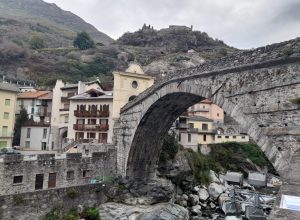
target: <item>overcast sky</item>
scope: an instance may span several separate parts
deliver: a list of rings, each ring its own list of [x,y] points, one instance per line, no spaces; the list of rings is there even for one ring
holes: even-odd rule
[[[220,39],[232,46],[239,48],[252,48],[291,39],[296,37],[300,37],[300,0],[44,0],[47,2],[55,3],[63,9],[74,13],[93,25],[99,30],[116,39],[124,33],[128,31],[132,32],[138,30],[144,23],[153,25],[155,29],[164,28],[171,24],[182,25],[188,26],[193,25],[194,29],[206,32],[212,37]]]

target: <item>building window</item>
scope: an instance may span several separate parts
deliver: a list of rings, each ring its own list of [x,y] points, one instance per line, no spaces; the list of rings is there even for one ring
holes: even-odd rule
[[[223,137],[219,136],[218,136],[219,139]]]
[[[188,142],[191,142],[191,134],[188,134]]]
[[[27,138],[30,138],[31,130],[31,128],[27,128]]]
[[[36,174],[35,183],[35,190],[38,190],[43,189],[44,175],[45,174]]]
[[[189,128],[194,128],[194,124],[193,123],[189,123]]]
[[[181,142],[181,133],[179,133],[178,137],[178,141]]]
[[[41,145],[41,150],[47,150],[47,143],[46,142],[42,142]]]
[[[206,142],[206,135],[204,133],[203,137],[203,141]]]
[[[65,116],[64,119],[64,123],[68,123],[69,121],[69,116]]]
[[[49,173],[48,180],[48,188],[55,188],[56,186],[56,173]]]
[[[6,148],[7,146],[7,141],[0,141],[0,150],[2,148]]]
[[[7,137],[8,133],[8,126],[3,126],[2,129],[2,135],[3,137]]]
[[[129,101],[131,101],[135,99],[137,97],[134,95],[129,97]]]
[[[95,139],[96,137],[96,133],[92,132],[90,133],[89,131],[87,134],[87,138],[90,139]]]
[[[236,139],[236,136],[233,136],[233,139]]]
[[[137,81],[133,81],[131,85],[133,86],[131,87],[135,89],[139,86],[138,85]]]
[[[44,128],[43,131],[43,139],[46,139],[47,137],[47,128]]]
[[[245,136],[242,136],[242,139],[245,139]]]
[[[66,179],[69,180],[73,180],[75,176],[75,172],[72,170],[68,171],[67,170],[67,175]]]
[[[202,130],[208,130],[208,124],[202,124]]]
[[[34,114],[34,108],[32,106],[31,110],[31,114]]]
[[[12,100],[8,99],[5,99],[5,106],[10,106],[10,101]]]
[[[229,139],[229,136],[225,136],[226,139]]]
[[[218,118],[219,117],[219,113],[217,113]]]
[[[25,148],[30,148],[30,141],[26,141],[25,144]]]
[[[23,176],[21,175],[19,176],[14,176],[13,179],[13,184],[19,184],[23,182]]]
[[[82,177],[85,178],[91,177],[92,171],[90,170],[83,170],[83,172]]]
[[[9,119],[9,112],[4,112],[3,119]]]
[[[107,137],[108,137],[107,133],[99,133],[99,142],[102,143],[107,143]]]

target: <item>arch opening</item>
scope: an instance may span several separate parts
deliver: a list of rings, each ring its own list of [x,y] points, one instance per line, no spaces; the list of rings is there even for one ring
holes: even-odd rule
[[[137,127],[131,146],[127,163],[127,176],[131,176],[143,179],[147,179],[155,173],[156,168],[164,137],[170,128],[173,122],[190,106],[204,99],[203,97],[189,93],[178,92],[166,95],[155,102],[147,111]]]

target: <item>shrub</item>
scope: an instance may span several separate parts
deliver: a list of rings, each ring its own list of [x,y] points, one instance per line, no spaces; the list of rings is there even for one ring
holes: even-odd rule
[[[190,166],[193,172],[193,174],[195,178],[197,181],[198,182],[202,184],[206,184],[210,182],[209,172],[210,168],[209,162],[208,158],[201,154],[202,153],[194,152],[193,150],[189,149],[185,149],[185,155],[187,158]]]
[[[66,194],[67,192],[67,196],[72,199],[76,199],[74,198],[78,197],[79,193],[78,192],[75,188],[68,188]]]
[[[91,38],[88,33],[84,32],[79,32],[81,33],[77,33],[77,37],[74,39],[73,43],[74,47],[79,48],[81,50],[85,50],[91,48],[95,48],[95,44],[93,40]]]
[[[1,44],[0,45],[0,63],[4,63],[16,61],[20,59],[25,57],[25,50],[16,44],[11,42],[5,42]]]
[[[42,220],[60,220],[60,213],[59,209],[55,208],[53,209],[42,218]]]
[[[68,213],[64,216],[63,220],[77,220],[81,219],[79,217],[79,215],[76,208],[71,208],[73,209],[70,209]]]
[[[45,48],[45,46],[44,39],[40,36],[35,35],[37,36],[32,36],[29,42],[30,48],[33,49],[40,49]]]
[[[159,160],[162,162],[165,161],[172,159],[174,159],[174,158],[178,151],[179,147],[178,141],[177,141],[175,133],[174,132],[170,134],[167,134],[164,139],[162,148]]]
[[[300,104],[300,97],[296,97],[298,98],[291,99],[290,102],[294,104]]]
[[[100,217],[99,212],[97,208],[85,208],[83,211],[82,215],[81,213],[81,218],[84,218],[86,220],[100,220]]]

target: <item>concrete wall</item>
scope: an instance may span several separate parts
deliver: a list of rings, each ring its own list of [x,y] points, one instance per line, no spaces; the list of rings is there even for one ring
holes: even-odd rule
[[[16,97],[17,93],[16,92],[12,92],[0,90],[0,148],[5,147],[10,147],[12,146],[12,142],[14,126],[15,119],[16,103]],[[9,105],[5,105],[5,100],[7,99],[11,100],[10,101]],[[8,113],[8,119],[4,119],[4,113]],[[2,127],[7,127],[7,131],[5,135],[4,130],[4,128]]]
[[[27,150],[42,150],[42,142],[46,143],[46,148],[48,151],[49,147],[49,146],[50,126],[23,126],[21,129],[20,147],[21,147]],[[30,136],[31,137],[27,138],[27,132],[29,127],[30,129]],[[29,141],[30,143],[30,148],[26,147],[26,142]],[[44,129],[46,129],[47,130],[45,138],[44,136]]]
[[[0,177],[1,181],[0,188],[0,195],[19,194],[19,193],[32,192],[36,191],[35,187],[37,174],[43,174],[43,189],[49,189],[48,178],[50,173],[56,173],[56,184],[55,188],[59,188],[82,185],[91,183],[92,179],[100,178],[104,176],[116,176],[116,149],[108,149],[107,152],[94,153],[92,155],[82,157],[81,154],[66,154],[64,158],[63,156],[53,158],[51,154],[39,155],[33,158],[24,157],[21,155],[6,155],[0,162]],[[23,176],[22,181],[18,183],[14,183],[14,176]],[[74,177],[69,179],[67,177],[67,171],[74,171]]]

